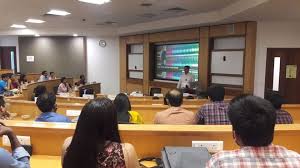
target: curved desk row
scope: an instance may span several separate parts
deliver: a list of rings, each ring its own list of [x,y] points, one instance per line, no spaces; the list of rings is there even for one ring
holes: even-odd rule
[[[238,147],[235,143],[232,137],[232,126],[205,126],[195,125],[197,126],[183,125],[180,126],[176,125],[119,125],[122,142],[127,142],[133,144],[138,154],[139,158],[154,156],[159,157],[161,149],[165,146],[191,146],[193,141],[223,141],[225,150],[237,149]],[[31,138],[31,143],[33,147],[33,155],[42,155],[59,156],[61,153],[61,147],[65,139],[66,138],[73,135],[76,124],[47,123],[43,123],[26,121],[21,122],[13,121],[5,121],[5,124],[13,128],[13,129],[17,135],[30,136]],[[300,124],[294,124],[292,125],[276,125],[274,143],[275,144],[281,145],[295,151],[300,152],[300,147],[298,142],[300,141]]]
[[[40,113],[40,112],[34,101],[14,100],[10,99],[12,100],[7,100],[7,107],[10,113],[16,113],[19,115],[15,118],[19,120],[21,120],[20,116],[23,115],[29,115],[31,116],[29,120],[34,120]],[[153,123],[154,117],[156,113],[167,109],[169,107],[165,105],[132,105],[132,110],[139,112],[140,114],[143,118],[146,124],[149,124]],[[67,114],[67,110],[81,110],[84,105],[85,104],[73,103],[57,103],[58,107],[58,113],[65,115]],[[295,123],[299,123],[300,125],[300,104],[289,104],[283,106],[283,109],[287,111],[292,115],[294,122]],[[200,109],[201,105],[183,105],[182,107],[186,109],[191,111],[196,112]],[[75,117],[69,117],[72,119]]]

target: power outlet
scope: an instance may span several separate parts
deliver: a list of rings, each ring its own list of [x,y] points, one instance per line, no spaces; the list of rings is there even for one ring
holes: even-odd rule
[[[30,136],[17,136],[18,139],[21,145],[31,145],[31,141]],[[11,144],[9,139],[6,135],[2,137],[2,140],[3,146],[11,146]]]
[[[207,148],[210,153],[216,153],[223,150],[223,141],[192,141],[192,147],[203,147]]]

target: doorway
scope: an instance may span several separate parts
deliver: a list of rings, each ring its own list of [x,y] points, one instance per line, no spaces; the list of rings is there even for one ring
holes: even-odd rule
[[[299,95],[300,87],[300,48],[268,48],[267,51],[266,74],[266,80],[265,88],[266,92],[269,91],[276,91],[286,99],[287,103],[292,104],[300,104],[300,93]]]
[[[16,51],[16,47],[0,47],[0,61],[1,69],[9,69],[14,70],[15,74],[17,70],[17,68]]]

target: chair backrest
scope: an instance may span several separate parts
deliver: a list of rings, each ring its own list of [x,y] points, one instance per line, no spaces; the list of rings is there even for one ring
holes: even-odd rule
[[[57,94],[58,92],[58,86],[54,86],[53,89],[54,94]]]
[[[82,95],[85,94],[94,94],[94,90],[91,88],[80,88],[79,93],[80,97],[84,96]]]
[[[154,96],[154,94],[160,94],[161,92],[161,88],[151,88],[150,91],[150,96]]]

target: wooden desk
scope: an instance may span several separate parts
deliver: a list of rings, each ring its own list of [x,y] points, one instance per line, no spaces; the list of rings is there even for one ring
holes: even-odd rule
[[[80,95],[79,91],[81,90],[79,89],[93,89],[95,94],[96,94],[96,95],[101,93],[101,83],[91,83],[93,84],[89,84],[82,86],[80,86],[76,92],[76,97],[79,97]]]
[[[6,104],[7,106],[8,111],[12,113],[16,113],[18,114],[15,120],[22,120],[21,116],[24,115],[28,115],[32,116],[27,120],[35,120],[37,116],[41,113],[34,101],[15,100],[7,100]],[[57,108],[58,106],[57,113],[65,115],[67,110],[80,110],[83,108],[84,104],[72,103],[57,103]],[[72,119],[76,117],[68,117],[71,119]]]
[[[27,85],[27,88],[22,90],[23,94],[24,100],[31,100],[33,95],[34,90],[37,86],[42,85],[44,85],[47,89],[48,92],[52,93],[54,92],[53,89],[55,86],[59,86],[60,82],[61,83],[60,79],[54,79],[56,80],[51,80],[40,82],[31,83]],[[73,83],[73,78],[68,78],[66,79],[68,83]]]
[[[91,100],[85,98],[79,97],[67,97],[57,96],[56,98],[56,102],[59,103],[74,103],[85,104],[89,101]]]
[[[63,167],[61,165],[61,156],[54,156],[38,155],[33,155],[30,160],[31,168],[59,168]]]
[[[159,157],[161,149],[165,146],[191,146],[193,140],[213,140],[224,141],[224,149],[227,150],[237,149],[238,147],[232,138],[232,130],[231,126],[203,126],[199,125],[193,126],[184,125],[180,126],[170,125],[119,125],[122,142],[127,142],[133,144],[140,159],[141,158],[149,156],[154,156]],[[65,139],[66,138],[73,135],[75,127],[75,124],[52,123],[42,123],[25,121],[21,122],[11,121],[4,121],[5,124],[13,128],[13,129],[17,135],[21,135],[30,136],[33,147],[33,155],[40,155],[59,156],[61,153],[61,147]],[[300,124],[295,124],[293,125],[277,125],[275,131],[274,144],[281,145],[300,153],[300,146],[298,142],[300,141]],[[2,146],[2,141],[0,141],[0,146]]]
[[[16,119],[20,120],[20,116],[23,115],[28,114],[32,116],[29,120],[32,120],[36,118],[36,116],[40,114],[40,113],[35,103],[33,101],[15,100],[9,99],[7,100],[8,110],[12,113],[16,113],[19,115]],[[154,117],[156,113],[167,109],[169,107],[165,105],[132,105],[132,110],[139,112],[140,114],[143,118],[146,124],[150,124],[153,123]],[[84,105],[85,104],[75,103],[57,103],[58,107],[58,113],[65,115],[66,115],[66,110],[81,110]],[[299,123],[300,125],[300,104],[288,104],[290,105],[285,105],[284,104],[283,109],[287,111],[292,115],[294,122],[295,123]],[[200,109],[201,105],[183,105],[183,109],[184,108],[191,111],[196,112]]]
[[[0,69],[0,75],[10,73],[14,74],[14,70],[8,69]]]
[[[32,81],[33,81],[37,82],[39,79],[41,75],[41,73],[28,73],[27,72],[26,77],[29,82]]]

